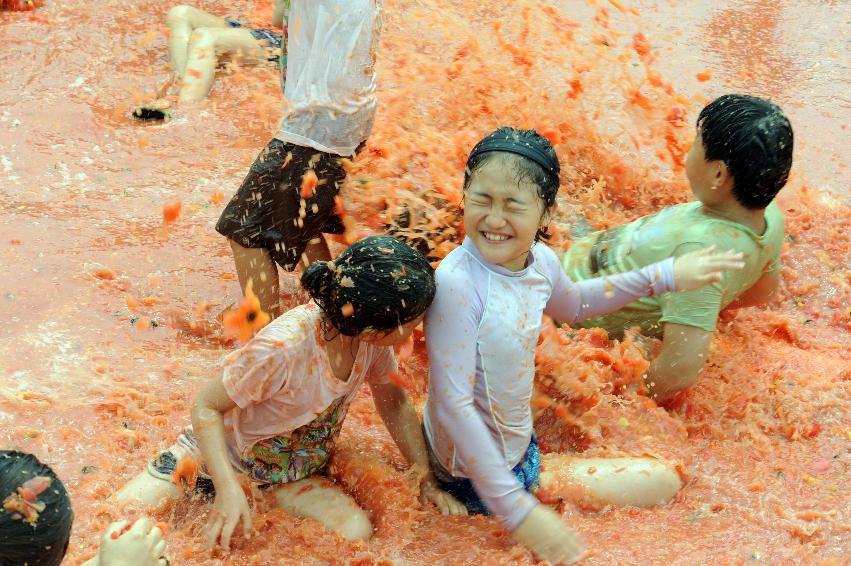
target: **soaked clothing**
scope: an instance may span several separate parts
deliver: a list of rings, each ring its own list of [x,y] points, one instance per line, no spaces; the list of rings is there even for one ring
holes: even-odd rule
[[[381,0],[292,0],[288,15],[287,64],[284,96],[287,104],[276,139],[343,156],[352,155],[359,144],[369,137],[375,118],[377,102],[376,93],[375,55],[380,27]]]
[[[339,157],[352,157],[364,143],[372,128],[376,110],[374,55],[379,25],[380,8],[377,0],[292,0],[288,14],[288,30],[285,90],[286,109],[278,134],[259,154],[239,189],[223,212],[216,226],[218,232],[247,248],[266,248],[277,263],[290,272],[296,267],[308,243],[322,233],[341,234],[346,230],[336,212],[336,198],[346,175]],[[301,197],[302,178],[308,169],[313,169],[320,181],[310,199]]]
[[[469,478],[487,509],[504,520],[509,528],[514,530],[537,503],[511,471],[525,456],[533,434],[530,402],[533,390],[535,348],[539,339],[543,313],[568,323],[615,310],[640,297],[674,291],[673,258],[633,272],[574,283],[567,278],[554,252],[542,244],[534,244],[525,269],[515,272],[487,262],[468,238],[462,245],[447,255],[436,271],[437,295],[425,318],[425,329],[430,371],[428,401],[424,416],[425,435],[440,465],[454,478]]]
[[[270,54],[268,61],[277,63],[279,61],[282,47],[282,34],[271,29],[263,28],[254,28],[246,26],[237,21],[226,18],[224,20],[227,25],[232,28],[247,28],[255,39],[264,43],[269,49]]]
[[[304,478],[322,471],[326,465],[350,404],[364,382],[387,383],[387,374],[398,369],[391,348],[361,342],[348,381],[341,381],[334,376],[321,336],[319,307],[312,303],[290,310],[269,324],[242,348],[223,359],[223,386],[237,406],[225,415],[226,440],[231,464],[258,484],[280,484]],[[178,461],[188,454],[200,459],[200,452],[191,433],[184,430],[176,445],[167,450],[173,457],[160,457],[148,467],[159,478],[167,474],[166,460]]]
[[[242,458],[229,446],[229,458],[234,469],[246,474],[250,479],[261,486],[275,485],[299,480],[323,472],[331,456],[333,444],[339,433],[348,408],[347,397],[340,397],[311,422],[295,430],[288,436],[277,436],[257,441]],[[192,427],[188,426],[182,431],[176,443],[148,463],[148,471],[155,477],[176,483],[181,479],[174,477],[178,462],[185,457],[192,457],[197,463],[201,462],[201,451],[193,432]],[[194,487],[196,491],[209,495],[214,493],[214,487],[206,467],[200,463]]]
[[[721,281],[693,291],[642,298],[615,312],[583,321],[580,326],[605,328],[612,336],[620,337],[627,328],[638,325],[646,335],[660,335],[666,322],[698,327],[710,332],[714,330],[719,312],[754,284],[764,273],[780,270],[780,255],[785,233],[784,219],[778,207],[772,202],[765,211],[766,230],[761,235],[738,223],[703,213],[701,202],[691,202],[665,208],[656,214],[640,218],[634,222],[608,230],[594,233],[576,241],[562,258],[563,267],[570,278],[576,281],[633,270],[668,257],[677,256],[716,244],[718,251],[735,250],[744,253],[745,269],[724,272]]]
[[[321,233],[340,234],[346,230],[336,211],[336,200],[346,173],[339,156],[321,152],[309,147],[300,146],[272,139],[256,158],[242,184],[223,211],[216,225],[216,231],[246,248],[265,248],[281,267],[290,271],[295,269],[308,243]],[[302,178],[311,168],[319,180],[311,196],[302,199],[301,192]]]
[[[462,503],[471,513],[489,515],[491,514],[476,492],[470,480],[465,478],[456,478],[452,476],[442,467],[430,446],[429,451],[430,468],[439,487],[452,495]],[[539,486],[541,462],[537,438],[534,434],[530,443],[522,459],[511,471],[525,491],[533,494]]]

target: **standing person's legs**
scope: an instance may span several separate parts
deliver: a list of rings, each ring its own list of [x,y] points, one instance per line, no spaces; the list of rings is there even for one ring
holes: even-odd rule
[[[304,268],[317,261],[330,261],[332,258],[330,250],[327,241],[324,236],[320,234],[315,238],[309,242],[305,249],[302,264]]]
[[[235,265],[240,285],[244,295],[249,281],[252,285],[252,290],[259,300],[261,309],[273,319],[281,315],[279,295],[279,278],[276,264],[268,250],[261,248],[246,248],[232,240],[228,240],[234,255]]]
[[[169,41],[168,41],[171,64],[179,77],[183,77],[185,71],[191,33],[198,28],[227,28],[228,26],[224,19],[187,5],[178,5],[171,8],[167,14],[166,21],[170,31]]]
[[[346,175],[340,156],[321,152],[313,148],[291,144],[274,139],[260,152],[239,189],[223,211],[215,229],[230,240],[240,282],[244,291],[249,278],[264,311],[273,316],[280,314],[276,264],[288,271],[293,271],[298,265],[332,258],[322,233],[343,234],[346,227],[337,215],[336,198]],[[311,170],[317,181],[311,194],[300,195],[303,179]]]
[[[682,487],[682,480],[674,467],[662,461],[647,457],[598,458],[583,458],[559,454],[549,454],[544,457],[544,464],[540,476],[541,488],[554,494],[568,498],[580,504],[591,506],[612,504],[644,507],[664,504],[670,501]]]

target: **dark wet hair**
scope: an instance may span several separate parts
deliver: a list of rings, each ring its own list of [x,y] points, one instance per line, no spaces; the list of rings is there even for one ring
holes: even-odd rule
[[[538,196],[544,201],[544,211],[550,210],[555,204],[560,182],[560,164],[556,153],[549,140],[533,130],[521,130],[509,127],[501,127],[478,142],[468,157],[464,179],[464,191],[468,187],[473,173],[498,156],[512,155],[511,163],[517,174],[517,182],[530,181],[538,187]],[[535,240],[549,239],[549,234],[544,230],[538,230]]]
[[[698,117],[697,124],[707,161],[719,160],[724,162],[733,177],[733,194],[735,199],[746,208],[754,210],[766,208],[787,181],[792,164],[793,144],[793,133],[790,122],[779,107],[769,101],[748,95],[728,94],[718,98],[704,108]]]
[[[70,537],[73,517],[69,495],[64,485],[49,466],[42,463],[33,455],[15,451],[0,451],[0,566],[58,566],[66,553]],[[41,476],[52,479],[46,490],[37,496],[36,501],[45,505],[33,522],[27,522],[16,510],[4,508],[4,501],[18,496],[17,489],[29,480]]]
[[[357,241],[331,262],[320,261],[310,265],[301,277],[301,285],[321,308],[332,325],[341,333],[348,336],[354,336],[368,329],[390,331],[418,317],[425,312],[434,298],[436,287],[433,268],[422,254],[396,238],[388,236],[370,236]]]

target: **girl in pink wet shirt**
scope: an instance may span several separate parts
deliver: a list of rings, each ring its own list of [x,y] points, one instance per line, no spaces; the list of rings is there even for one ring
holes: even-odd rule
[[[367,515],[348,494],[322,476],[348,408],[365,380],[370,386],[379,413],[406,459],[428,470],[428,458],[417,415],[403,390],[386,378],[397,369],[391,346],[403,343],[420,322],[435,293],[434,270],[420,253],[390,236],[372,236],[356,242],[332,262],[315,262],[304,273],[300,282],[315,302],[292,309],[273,321],[241,349],[229,355],[193,404],[192,427],[185,428],[177,443],[149,464],[148,468],[119,492],[118,501],[136,500],[151,506],[180,494],[174,478],[179,462],[188,457],[200,462],[202,468],[195,486],[214,488],[215,498],[205,534],[208,545],[228,548],[233,530],[242,522],[244,535],[250,538],[251,522],[248,500],[237,478],[240,474],[264,488],[273,489],[278,504],[291,515],[313,518],[350,540],[369,539],[373,528]],[[462,505],[436,487],[430,473],[422,480],[422,499],[436,503],[443,513],[464,513]]]
[[[545,236],[559,185],[559,161],[550,143],[535,132],[501,128],[478,143],[469,156],[464,181],[464,223],[466,237],[462,245],[448,254],[437,270],[437,297],[427,313],[425,327],[430,369],[429,398],[423,421],[433,472],[440,486],[460,500],[471,512],[495,513],[524,545],[541,558],[556,563],[577,560],[583,552],[580,541],[555,512],[540,504],[531,493],[541,484],[540,457],[533,432],[530,402],[533,389],[535,351],[544,313],[567,324],[615,310],[641,297],[698,288],[717,279],[723,270],[741,268],[740,254],[714,254],[707,250],[673,258],[628,273],[573,283],[566,277],[554,252],[538,241]],[[607,502],[640,505],[657,504],[669,500],[681,486],[678,474],[670,466],[649,458],[571,460],[549,473],[564,475],[586,492],[584,496]]]

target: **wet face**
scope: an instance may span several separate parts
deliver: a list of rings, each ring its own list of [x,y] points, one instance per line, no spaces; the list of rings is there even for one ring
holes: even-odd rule
[[[501,158],[494,158],[472,173],[464,195],[464,225],[466,233],[486,261],[516,272],[523,269],[537,232],[548,220],[543,201],[538,194],[538,187],[530,181],[518,181],[516,171],[511,162]]]
[[[414,329],[423,321],[424,314],[392,330],[371,330],[365,331],[360,335],[360,339],[365,342],[378,346],[395,346],[400,345],[409,339]]]
[[[685,170],[691,190],[698,200],[707,205],[712,205],[724,200],[726,196],[724,189],[726,173],[726,166],[721,161],[707,161],[699,130],[685,160]]]

